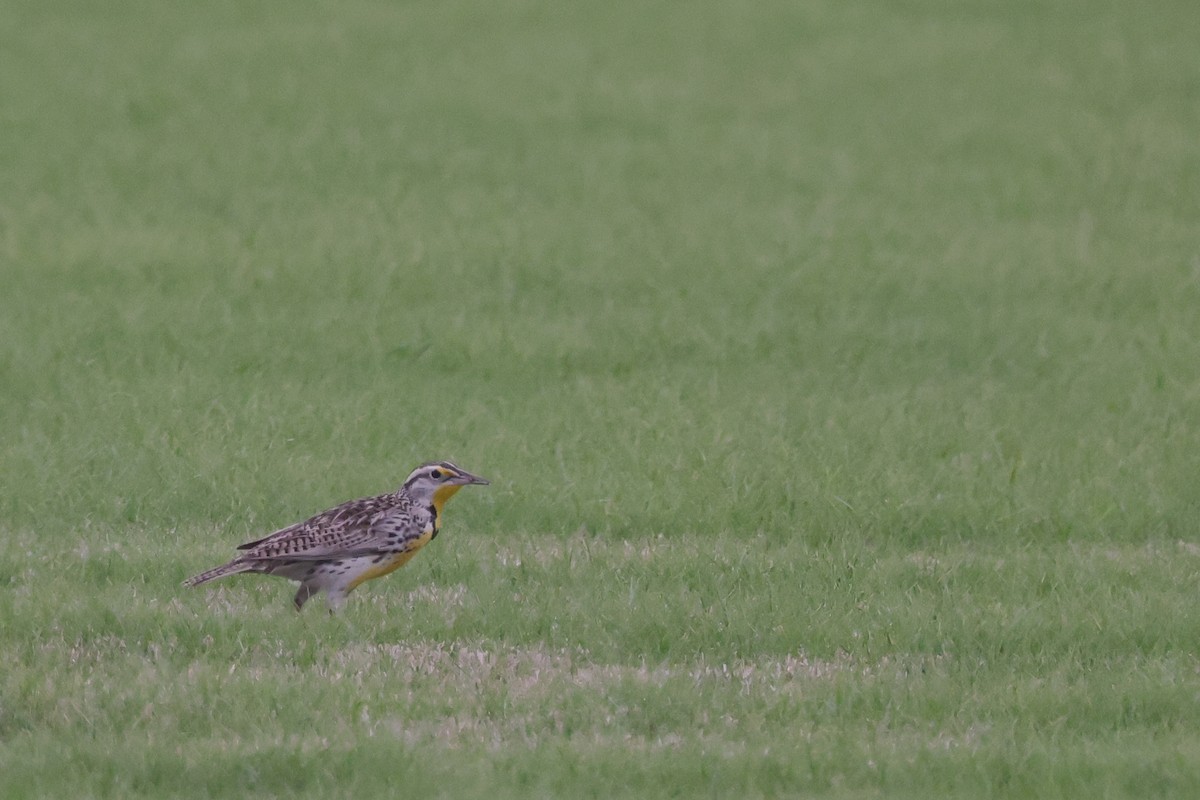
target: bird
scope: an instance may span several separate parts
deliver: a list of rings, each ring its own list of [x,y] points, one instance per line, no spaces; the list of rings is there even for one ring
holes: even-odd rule
[[[460,468],[449,461],[429,461],[415,468],[397,491],[349,501],[256,540],[238,546],[241,553],[226,563],[185,580],[184,587],[196,587],[233,574],[248,573],[280,576],[300,583],[292,603],[299,612],[311,597],[325,591],[328,610],[332,615],[344,605],[347,594],[365,581],[384,576],[406,564],[422,548],[438,536],[444,504],[465,485],[489,485],[489,481]]]

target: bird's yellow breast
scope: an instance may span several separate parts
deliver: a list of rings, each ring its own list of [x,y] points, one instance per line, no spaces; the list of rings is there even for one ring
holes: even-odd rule
[[[424,546],[432,539],[434,531],[431,527],[417,538],[410,541],[405,550],[394,553],[388,558],[377,564],[373,564],[366,570],[354,578],[347,587],[346,591],[352,590],[362,583],[388,574],[403,566]]]

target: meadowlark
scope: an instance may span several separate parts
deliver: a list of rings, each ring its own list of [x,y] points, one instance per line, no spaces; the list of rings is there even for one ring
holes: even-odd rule
[[[342,606],[348,593],[364,582],[387,574],[404,565],[423,547],[438,535],[443,508],[446,502],[465,485],[490,483],[446,461],[428,462],[413,470],[398,491],[345,503],[254,541],[238,546],[243,552],[227,563],[186,580],[184,586],[194,587],[228,575],[247,572],[283,577],[300,583],[293,602],[298,611],[314,595],[324,590],[331,614]]]

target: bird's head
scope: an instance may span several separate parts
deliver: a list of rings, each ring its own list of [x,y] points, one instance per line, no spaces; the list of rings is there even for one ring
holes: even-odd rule
[[[445,502],[464,486],[472,484],[487,485],[489,481],[466,471],[447,461],[438,461],[423,464],[412,471],[407,478],[403,486],[404,490],[415,500],[422,505],[432,505],[440,516]]]

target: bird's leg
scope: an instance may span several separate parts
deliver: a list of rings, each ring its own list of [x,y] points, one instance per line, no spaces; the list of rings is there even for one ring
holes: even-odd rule
[[[301,583],[293,601],[297,612],[301,611],[304,605],[318,590],[306,583]]]
[[[327,602],[328,612],[331,618],[336,617],[340,617],[339,624],[348,630],[351,635],[357,639],[361,638],[359,627],[352,621],[353,615],[338,615],[346,601],[347,593],[343,591],[331,590],[327,592]]]
[[[334,590],[327,590],[327,605],[330,615],[335,615],[341,609],[345,602],[346,598],[346,592]]]

